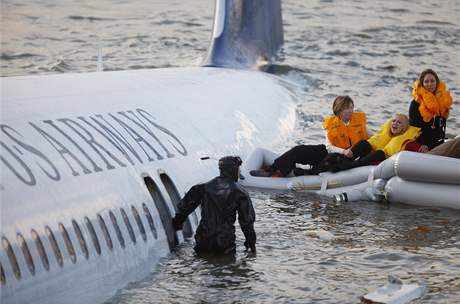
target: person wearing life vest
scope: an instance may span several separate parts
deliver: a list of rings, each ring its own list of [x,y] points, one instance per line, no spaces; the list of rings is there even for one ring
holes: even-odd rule
[[[360,141],[369,138],[369,136],[366,125],[366,116],[364,112],[354,112],[354,101],[348,96],[339,96],[334,100],[333,107],[333,114],[325,119],[323,123],[323,126],[325,130],[325,144],[329,153],[340,153],[349,158],[353,158],[353,154],[351,147]]]
[[[381,126],[379,131],[367,140],[362,140],[351,148],[352,152],[355,157],[360,157],[357,161],[350,166],[351,167],[361,166],[379,163],[389,157],[405,149],[406,145],[416,140],[421,132],[420,128],[409,125],[409,118],[403,114],[397,113],[390,119]]]
[[[330,153],[339,153],[349,157],[354,156],[350,148],[361,140],[369,138],[369,136],[366,125],[366,115],[362,112],[354,112],[354,101],[348,96],[339,96],[335,98],[332,106],[333,114],[324,120],[323,125],[325,132],[325,144],[313,145],[299,145],[294,147],[283,154],[279,157],[270,165],[258,170],[253,170],[249,173],[254,176],[265,177],[283,177],[288,175],[293,171],[294,175],[317,174],[316,166]],[[309,165],[313,168],[307,170],[299,168],[296,168],[296,164],[302,164]]]
[[[446,121],[449,116],[449,111],[453,101],[451,96],[444,82],[440,80],[437,74],[431,69],[425,69],[420,75],[419,79],[414,82],[412,93],[413,99],[410,104],[409,111],[409,115],[410,125],[421,128],[421,134],[416,142],[420,145],[418,152],[426,152],[431,149],[444,142],[446,126]]]

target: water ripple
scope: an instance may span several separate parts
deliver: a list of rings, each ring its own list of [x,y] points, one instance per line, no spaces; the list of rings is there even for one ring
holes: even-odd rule
[[[117,20],[112,18],[108,18],[89,16],[71,15],[67,17],[69,19],[78,21],[85,20],[93,22],[98,21],[112,21]]]

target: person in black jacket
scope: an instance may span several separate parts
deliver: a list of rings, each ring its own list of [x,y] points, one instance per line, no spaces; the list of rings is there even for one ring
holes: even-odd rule
[[[206,183],[193,186],[186,194],[178,205],[178,210],[173,220],[173,227],[177,230],[182,230],[182,225],[188,215],[201,205],[201,219],[195,234],[195,238],[196,244],[194,248],[197,253],[204,253],[227,254],[235,253],[236,249],[235,242],[235,227],[236,215],[238,212],[238,221],[246,240],[244,243],[245,247],[253,252],[256,252],[256,234],[253,226],[255,221],[255,212],[250,198],[247,192],[237,183],[239,175],[239,168],[242,162],[239,157],[228,156],[220,159],[219,164],[220,175]]]
[[[415,81],[412,93],[413,99],[410,104],[409,111],[410,125],[421,128],[422,133],[416,141],[420,145],[419,152],[426,152],[443,143],[444,141],[446,126],[446,121],[449,116],[449,111],[453,101],[451,96],[444,82],[440,80],[437,74],[431,69],[426,69],[421,74],[418,80]]]

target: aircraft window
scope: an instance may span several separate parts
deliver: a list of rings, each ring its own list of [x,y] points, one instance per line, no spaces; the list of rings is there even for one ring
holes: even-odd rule
[[[91,238],[92,238],[93,244],[95,248],[98,255],[102,254],[101,253],[101,249],[100,244],[98,240],[97,235],[91,222],[89,218],[88,217],[84,217],[85,221],[88,230],[89,230]]]
[[[15,276],[18,280],[21,278],[21,274],[20,269],[18,265],[17,260],[12,247],[8,240],[4,237],[2,237],[2,243],[3,247],[6,252],[12,268],[13,272]]]
[[[63,258],[57,242],[52,231],[50,227],[46,226],[45,229],[53,251],[55,255],[57,262],[62,268],[63,265]]]
[[[160,178],[164,186],[167,191],[170,198],[177,213],[177,207],[181,199],[180,195],[176,187],[172,181],[167,174],[163,173],[161,175],[160,173]],[[189,217],[187,217],[183,227],[183,231],[184,237],[191,237],[193,234],[193,232]],[[191,215],[196,223],[198,223],[198,218],[195,212],[192,212]]]
[[[109,214],[111,221],[116,232],[117,237],[123,249],[125,246],[125,244],[124,239],[122,233],[118,224],[115,216],[111,210],[109,213]]]
[[[98,218],[101,229],[103,232],[107,245],[110,250],[113,250],[113,245],[109,232],[105,223],[101,215],[97,214]]]
[[[75,263],[76,261],[76,254],[73,245],[69,236],[63,224],[61,223],[59,223],[59,228],[64,240],[65,245],[72,262]]]
[[[134,232],[129,220],[129,219],[125,211],[121,207],[121,213],[126,226],[129,234],[134,244],[135,242],[136,244],[136,240]]]
[[[82,252],[84,255],[87,260],[89,258],[89,254],[86,242],[83,235],[81,230],[78,224],[75,220],[72,220],[72,224],[75,232],[79,241]]]
[[[28,267],[30,271],[34,276],[35,273],[35,268],[32,257],[30,253],[29,249],[26,242],[24,238],[21,234],[18,233],[17,235],[17,239],[19,243],[25,259]]]
[[[1,263],[0,264],[0,283],[1,285],[5,285],[6,281],[6,279],[3,267]]]
[[[134,206],[132,206],[131,209],[140,231],[142,237],[145,242],[146,240],[146,234],[145,229],[142,222],[138,212]]]
[[[155,239],[157,238],[157,232],[154,223],[153,218],[148,208],[144,202],[142,205],[148,222],[151,230]]]
[[[177,243],[176,234],[172,226],[172,216],[170,211],[165,200],[158,187],[155,183],[151,177],[144,177],[144,181],[148,190],[157,209],[160,216],[161,223],[164,228],[168,242],[169,249],[172,250]]]
[[[32,237],[35,241],[35,243],[44,267],[48,272],[49,270],[49,262],[45,249],[41,240],[38,234],[35,230],[31,230]]]

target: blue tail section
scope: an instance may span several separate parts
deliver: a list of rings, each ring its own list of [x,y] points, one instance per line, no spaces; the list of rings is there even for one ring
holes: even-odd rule
[[[265,65],[273,60],[283,43],[283,27],[280,0],[216,0],[215,16],[212,41],[206,58],[202,65],[206,66],[239,68],[243,69],[248,68],[252,68],[261,65]]]

